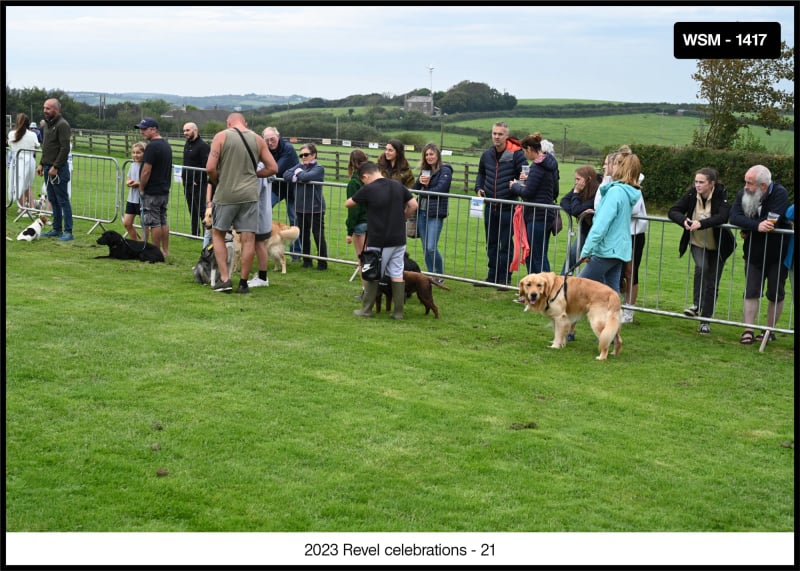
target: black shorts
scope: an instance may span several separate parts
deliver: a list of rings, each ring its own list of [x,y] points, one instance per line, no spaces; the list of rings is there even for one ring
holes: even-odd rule
[[[141,215],[141,203],[136,203],[126,202],[125,214]]]

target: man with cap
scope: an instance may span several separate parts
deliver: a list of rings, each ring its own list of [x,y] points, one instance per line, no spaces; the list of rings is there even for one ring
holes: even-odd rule
[[[167,208],[172,177],[172,149],[165,139],[160,136],[158,123],[154,119],[146,117],[133,127],[140,130],[143,138],[148,141],[142,161],[139,190],[141,198],[141,222],[145,232],[145,240],[152,236],[152,243],[159,247],[164,257],[168,256],[169,229],[167,218]]]
[[[43,135],[41,130],[40,130],[35,122],[31,122],[29,126],[29,130],[33,132],[36,136],[40,144],[42,143]]]

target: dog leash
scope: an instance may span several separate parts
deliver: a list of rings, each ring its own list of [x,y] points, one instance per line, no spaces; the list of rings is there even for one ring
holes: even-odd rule
[[[568,279],[565,274],[562,286],[558,289],[553,297],[547,300],[545,307],[545,311],[547,311],[551,302],[555,301],[559,294],[563,289],[565,301],[567,297],[567,283]]]

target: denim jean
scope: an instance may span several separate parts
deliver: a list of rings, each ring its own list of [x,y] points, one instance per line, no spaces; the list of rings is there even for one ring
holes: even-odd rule
[[[582,248],[588,234],[588,232],[585,234],[581,234],[579,239],[572,240],[561,274],[566,275],[568,271],[576,265],[578,261],[580,252],[578,247]]]
[[[603,283],[619,293],[620,289],[620,281],[622,270],[624,263],[622,260],[611,258],[604,258],[596,256],[592,256],[581,272],[578,277],[590,279]]]
[[[438,243],[443,226],[444,219],[436,217],[428,218],[427,211],[420,211],[418,214],[417,225],[423,249],[425,262],[428,271],[435,273],[443,273],[443,261],[442,256],[438,249]]]
[[[52,227],[54,231],[62,231],[62,224],[65,232],[72,233],[73,229],[73,224],[72,211],[68,189],[68,184],[70,180],[70,172],[68,164],[66,163],[59,168],[56,176],[51,180],[48,172],[51,166],[46,164],[42,165],[45,178],[47,182],[47,196],[52,206],[53,212],[53,220]]]
[[[550,231],[550,225],[543,221],[532,221],[526,223],[526,229],[527,237],[530,249],[530,253],[525,262],[529,274],[533,273],[550,272],[550,267],[547,254],[549,245]]]

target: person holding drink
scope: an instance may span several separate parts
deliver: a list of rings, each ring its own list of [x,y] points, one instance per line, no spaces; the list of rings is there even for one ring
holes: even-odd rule
[[[772,181],[771,173],[764,165],[755,165],[746,171],[744,188],[739,191],[731,208],[730,223],[742,229],[746,279],[743,321],[750,326],[754,325],[761,295],[766,295],[768,301],[767,318],[767,328],[773,328],[780,317],[784,304],[785,291],[784,287],[789,271],[782,262],[788,247],[789,234],[771,233],[775,228],[787,229],[791,227],[784,215],[789,205],[788,191],[780,184]],[[740,344],[749,345],[756,341],[762,341],[766,332],[754,337],[753,328],[748,326],[740,337]],[[775,335],[770,331],[768,340],[775,341]]]
[[[425,194],[420,196],[417,218],[417,226],[423,248],[425,264],[428,272],[443,274],[443,259],[438,247],[438,242],[442,231],[444,220],[448,214],[448,198],[443,196]],[[442,162],[440,149],[434,144],[430,143],[424,147],[420,164],[420,176],[414,184],[412,189],[444,194],[449,193],[453,174],[453,170],[451,166]],[[438,284],[444,281],[440,278],[433,278]]]

